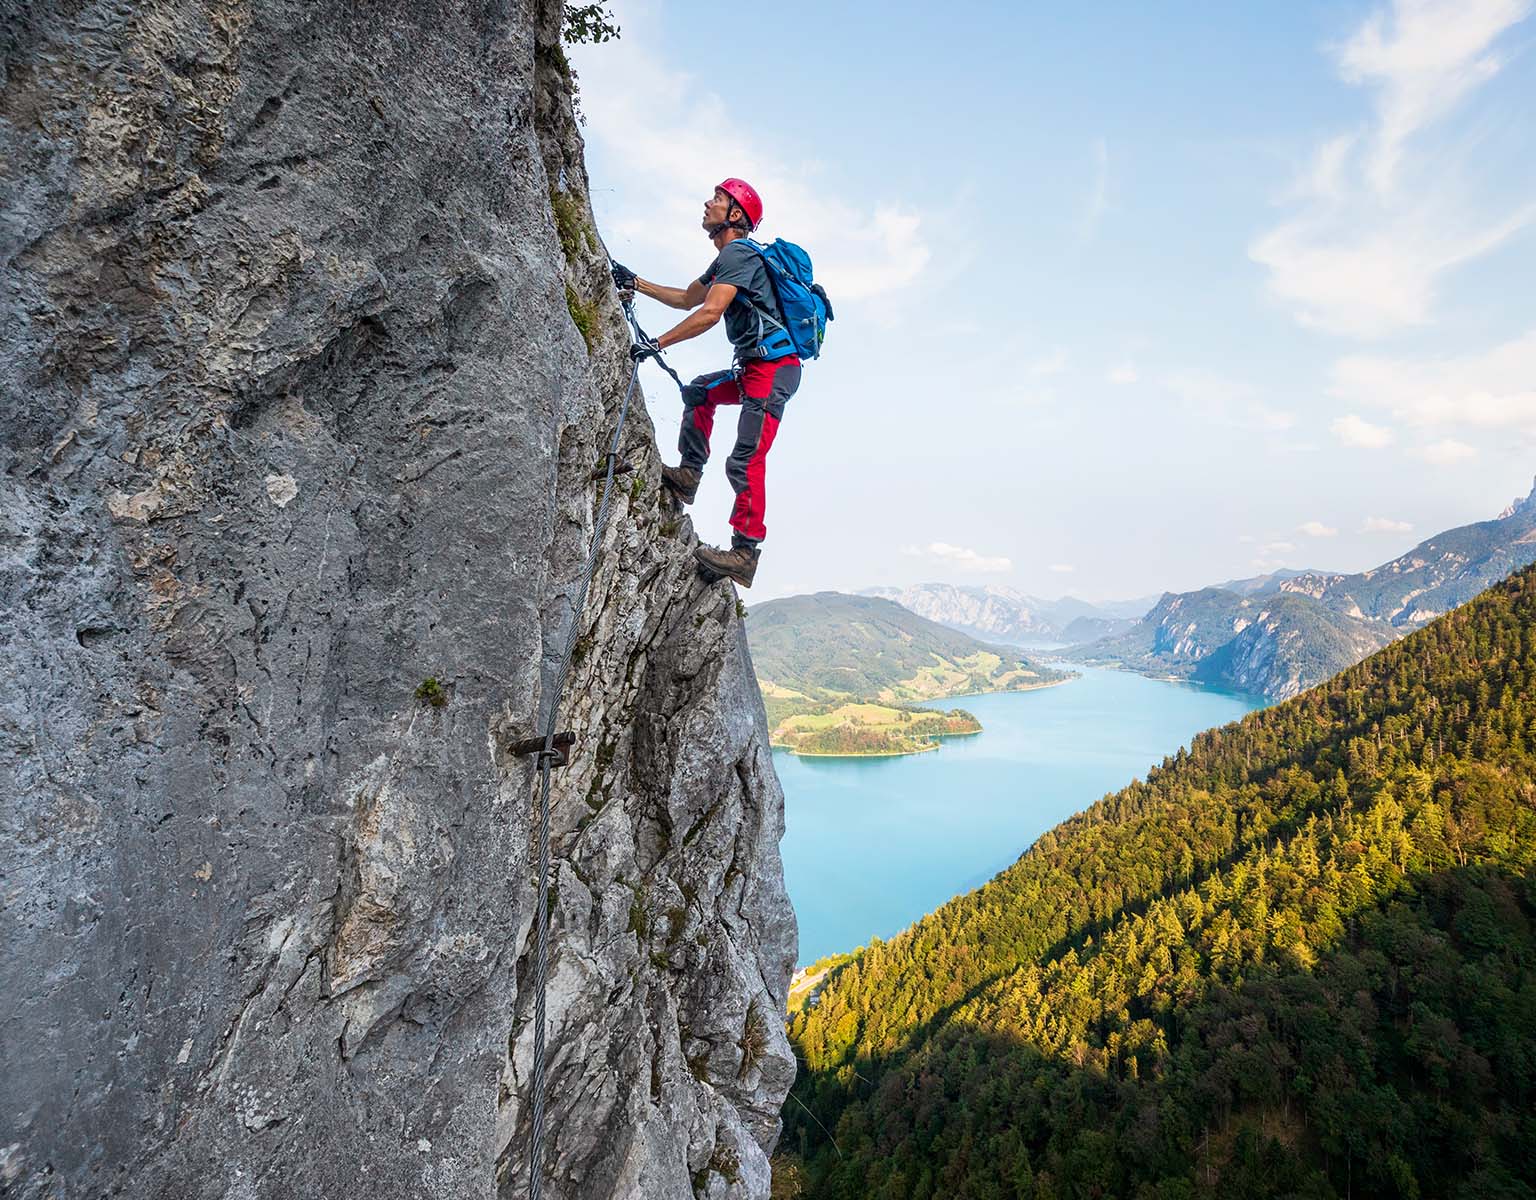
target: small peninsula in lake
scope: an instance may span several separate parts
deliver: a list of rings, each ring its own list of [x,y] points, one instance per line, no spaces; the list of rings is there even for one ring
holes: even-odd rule
[[[976,717],[962,708],[944,712],[920,706],[935,700],[994,692],[1032,690],[1073,679],[1073,674],[1047,668],[1023,657],[1014,649],[986,644],[880,598],[824,592],[767,602],[750,609],[748,636],[774,746],[805,756],[864,757],[916,754],[938,749],[943,738],[975,735],[983,729]]]

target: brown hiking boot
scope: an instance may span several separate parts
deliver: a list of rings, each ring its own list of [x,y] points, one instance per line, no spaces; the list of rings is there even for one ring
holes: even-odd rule
[[[676,467],[663,465],[661,469],[662,484],[672,491],[683,504],[691,504],[696,498],[702,475],[700,470],[682,465]]]
[[[707,546],[699,546],[694,550],[694,555],[702,570],[712,581],[722,578],[728,578],[749,589],[754,578],[760,552],[748,546],[734,547],[726,551]]]

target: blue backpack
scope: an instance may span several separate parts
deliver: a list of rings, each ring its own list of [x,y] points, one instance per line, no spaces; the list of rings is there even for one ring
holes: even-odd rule
[[[781,238],[766,247],[746,238],[737,240],[753,248],[764,262],[783,322],[771,313],[762,313],[777,327],[761,338],[758,349],[761,357],[772,358],[794,353],[803,358],[815,359],[819,356],[826,335],[826,323],[835,317],[823,287],[813,282],[811,258],[802,247]]]

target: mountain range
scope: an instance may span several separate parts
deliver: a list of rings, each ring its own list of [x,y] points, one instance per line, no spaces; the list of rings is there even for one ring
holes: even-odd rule
[[[884,587],[865,589],[858,594],[890,600],[919,615],[984,640],[1020,644],[1051,642],[1081,642],[1118,633],[1130,627],[1154,602],[1150,599],[1094,604],[1071,597],[1048,601],[1002,585],[967,586],[942,583],[923,583],[900,588]]]
[[[1062,653],[1072,660],[1117,666],[1160,677],[1185,678],[1280,699],[1290,698],[1462,603],[1515,570],[1536,560],[1536,493],[1536,489],[1495,518],[1442,532],[1374,569],[1354,574],[1286,571],[1191,592],[1165,594],[1136,625],[1074,646]]]

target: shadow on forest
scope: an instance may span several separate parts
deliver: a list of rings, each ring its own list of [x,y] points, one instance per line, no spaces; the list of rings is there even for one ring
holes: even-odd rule
[[[948,1022],[929,1022],[882,1064],[856,1060],[852,1088],[805,1072],[795,1096],[834,1132],[841,1156],[794,1102],[786,1106],[784,1148],[807,1157],[808,1197],[917,1200],[1022,1197],[1468,1197],[1536,1200],[1536,1068],[1536,878],[1517,870],[1475,865],[1414,877],[1395,897],[1350,919],[1344,936],[1309,969],[1293,963],[1254,967],[1237,987],[1209,983],[1197,1002],[1083,1015],[1083,997],[1048,991],[1026,1017],[1054,1031],[1051,1053],[1010,1032],[960,1023],[951,1004]],[[996,1014],[1009,1011],[1007,978],[992,981]]]

